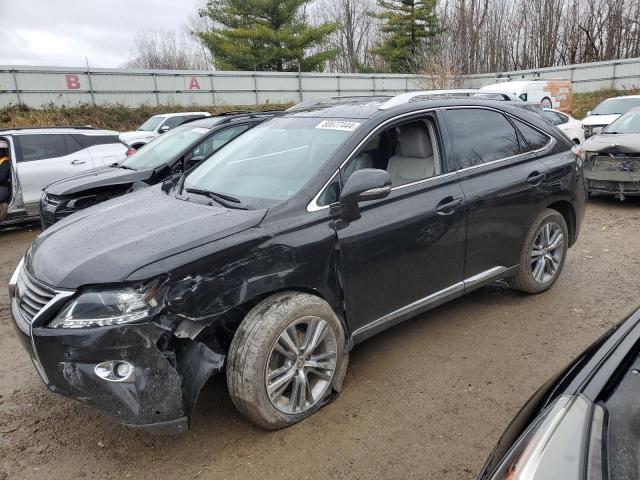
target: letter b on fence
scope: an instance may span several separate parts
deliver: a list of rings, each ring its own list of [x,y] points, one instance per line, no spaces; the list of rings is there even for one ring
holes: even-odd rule
[[[72,74],[66,74],[65,77],[67,89],[73,90],[80,89],[81,87],[80,79],[78,75]]]

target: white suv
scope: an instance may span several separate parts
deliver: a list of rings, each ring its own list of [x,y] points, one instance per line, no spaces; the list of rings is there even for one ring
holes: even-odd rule
[[[44,128],[0,129],[0,139],[8,143],[8,154],[11,164],[10,189],[11,195],[7,209],[0,209],[0,224],[25,220],[39,215],[39,203],[43,188],[53,182],[72,175],[117,163],[126,158],[127,147],[118,139],[118,132],[103,130],[96,130],[89,127],[70,127],[66,128]]]
[[[124,132],[120,134],[120,140],[132,148],[137,149],[143,146],[163,133],[184,123],[192,120],[212,116],[207,112],[182,112],[178,113],[160,114],[151,117],[146,121],[135,131]]]

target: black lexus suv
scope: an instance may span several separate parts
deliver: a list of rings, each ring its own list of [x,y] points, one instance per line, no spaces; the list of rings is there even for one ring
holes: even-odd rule
[[[504,102],[474,98],[443,98],[422,92],[387,99],[336,99],[297,108],[264,122],[243,134],[185,175],[75,213],[44,231],[31,245],[11,281],[11,311],[20,337],[48,389],[96,406],[123,423],[159,432],[177,432],[186,429],[200,390],[212,375],[225,371],[229,393],[239,412],[266,429],[280,429],[306,418],[340,393],[350,350],[365,339],[408,318],[501,278],[522,292],[537,293],[552,287],[562,270],[568,248],[576,241],[584,214],[586,194],[581,159],[573,153],[571,141],[541,117]]]
[[[227,143],[254,126],[277,113],[275,112],[241,112],[233,111],[222,113],[213,117],[188,121],[164,134],[148,144],[141,147],[125,160],[114,164],[87,171],[62,179],[47,186],[40,201],[40,216],[42,227],[44,230],[57,221],[77,211],[126,193],[160,183],[171,176],[184,172],[210,156]]]

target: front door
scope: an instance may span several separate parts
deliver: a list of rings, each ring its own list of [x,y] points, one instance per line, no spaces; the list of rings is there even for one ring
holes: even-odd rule
[[[348,324],[355,341],[360,341],[384,329],[424,310],[462,291],[461,278],[464,259],[465,237],[465,208],[462,190],[455,172],[447,174],[435,122],[429,117],[392,127],[370,141],[351,161],[359,164],[358,168],[387,168],[392,178],[392,191],[388,198],[361,203],[361,218],[338,228],[340,260],[340,278],[344,291]],[[342,177],[355,170],[349,162],[341,172]]]

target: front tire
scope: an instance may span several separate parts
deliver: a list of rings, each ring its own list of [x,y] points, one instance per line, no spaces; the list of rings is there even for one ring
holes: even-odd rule
[[[238,410],[252,422],[268,430],[280,429],[297,423],[311,415],[329,401],[334,391],[340,391],[348,360],[348,354],[344,352],[345,333],[341,323],[329,305],[322,299],[313,295],[295,292],[284,292],[269,297],[254,307],[241,322],[230,347],[227,365],[227,384],[232,401]]]
[[[517,274],[508,280],[511,287],[521,292],[533,294],[540,293],[549,289],[557,280],[563,268],[568,250],[569,234],[567,225],[563,216],[555,210],[545,209],[534,221],[525,239],[521,255],[519,268]]]

